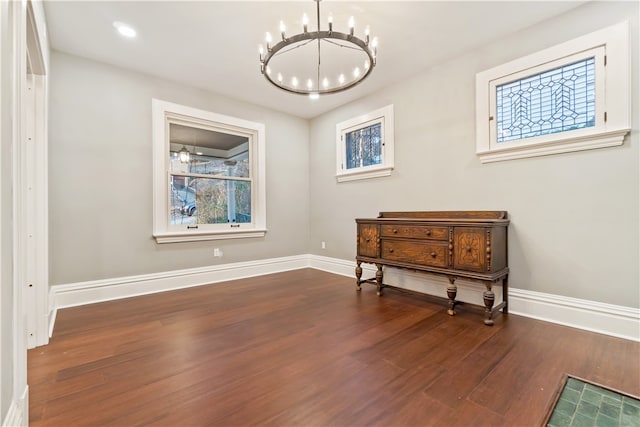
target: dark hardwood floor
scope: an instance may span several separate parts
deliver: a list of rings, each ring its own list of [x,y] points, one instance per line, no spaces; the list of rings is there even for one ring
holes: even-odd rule
[[[565,372],[640,396],[640,343],[624,340],[516,316],[497,314],[493,328],[483,325],[481,308],[462,304],[454,317],[447,316],[445,300],[387,289],[383,297],[377,297],[373,286],[365,285],[361,293],[355,292],[355,280],[311,269],[307,269],[61,310],[49,345],[28,351],[31,426],[109,425],[218,426],[272,425],[277,426],[537,426],[542,422]]]

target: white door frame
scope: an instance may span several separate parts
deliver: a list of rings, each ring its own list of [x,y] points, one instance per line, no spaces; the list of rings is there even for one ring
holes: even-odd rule
[[[47,344],[49,339],[48,268],[48,234],[47,127],[47,72],[41,37],[33,2],[27,0],[26,17],[26,69],[24,75],[22,119],[24,132],[21,147],[16,151],[20,158],[21,168],[17,170],[21,177],[18,192],[22,200],[19,204],[19,213],[21,241],[24,255],[20,266],[23,272],[23,300],[26,319],[27,343],[28,349]]]
[[[13,305],[11,362],[13,381],[11,406],[3,424],[28,426],[29,389],[27,383],[27,348],[48,343],[48,318],[49,314],[48,297],[48,273],[47,126],[47,78],[49,51],[45,22],[44,7],[41,1],[31,0],[16,0],[9,3],[9,18],[11,22],[11,94],[3,93],[11,99],[12,132],[11,145],[12,230]]]
[[[26,322],[24,308],[23,286],[24,272],[23,265],[25,258],[22,234],[22,221],[21,216],[23,212],[22,201],[20,194],[22,187],[22,139],[24,135],[23,91],[26,74],[26,0],[11,2],[11,16],[13,28],[12,89],[12,169],[11,173],[12,181],[13,257],[13,323],[12,327],[13,339],[13,398],[17,420],[23,425],[28,425],[28,404]]]

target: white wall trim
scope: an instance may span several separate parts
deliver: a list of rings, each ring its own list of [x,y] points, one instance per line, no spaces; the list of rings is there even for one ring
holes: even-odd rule
[[[2,422],[2,427],[9,427],[28,426],[28,399],[29,393],[28,386],[26,386],[21,397],[12,399],[12,401],[8,410],[5,418]]]
[[[635,341],[640,341],[640,309],[603,303],[587,300],[526,290],[510,288],[510,313],[586,330]]]
[[[233,280],[304,268],[309,266],[308,255],[294,256],[225,264],[212,266],[124,277],[66,284],[52,286],[55,301],[54,310],[70,307],[136,296]]]
[[[565,139],[544,144],[516,147],[509,147],[505,149],[494,149],[490,151],[482,152],[477,152],[481,163],[487,163],[532,157],[542,156],[565,153],[610,147],[623,145],[625,136],[631,131],[627,128],[585,136]]]
[[[158,273],[52,286],[50,326],[52,332],[57,309],[209,284],[310,267],[316,269],[348,277],[353,277],[355,286],[355,261],[345,260],[309,254],[285,257]],[[509,308],[510,313],[635,341],[640,341],[640,309],[519,289],[510,287]],[[444,276],[413,272],[400,269],[386,268],[385,282],[395,286],[445,298],[448,281]],[[458,300],[478,305],[482,304],[483,287],[472,281],[460,279],[456,283],[458,287]],[[369,264],[363,264],[363,278],[374,277],[375,267]],[[501,286],[495,286],[496,302],[502,299]]]
[[[509,312],[513,314],[635,341],[640,341],[640,309],[545,293],[537,292],[509,287]],[[416,273],[406,270],[388,269],[385,275],[385,282],[401,287],[439,296],[446,296],[447,279],[436,275]],[[355,261],[348,261],[313,255],[309,255],[310,267],[354,278],[355,287]],[[458,280],[458,299],[465,302],[481,304],[483,287],[468,281]],[[373,277],[376,268],[369,264],[363,264],[363,278]],[[501,300],[501,289],[495,287],[496,301]]]
[[[48,304],[49,302],[48,313],[48,336],[50,339],[53,335],[54,326],[57,314],[57,309],[54,289],[50,287],[49,289]]]
[[[6,416],[2,424],[3,427],[8,426],[14,427],[15,426],[23,426],[23,418],[20,406],[16,400],[12,401]]]

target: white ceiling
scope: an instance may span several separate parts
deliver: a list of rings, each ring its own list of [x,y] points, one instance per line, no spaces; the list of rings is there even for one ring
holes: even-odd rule
[[[326,0],[321,2],[321,25],[325,25],[328,12],[333,15],[335,30],[347,32],[347,19],[352,15],[356,18],[356,32],[362,36],[366,24],[370,25],[372,35],[379,36],[378,63],[371,76],[354,89],[315,100],[278,90],[265,80],[260,71],[257,48],[267,31],[277,36],[280,19],[287,23],[288,33],[300,32],[303,12],[315,21],[315,2],[311,1],[235,1],[137,1],[48,1],[44,3],[51,47],[56,50],[134,70],[257,104],[305,118],[311,118],[423,71],[438,63],[579,6],[586,1],[499,1],[495,2],[425,1],[336,1]],[[122,21],[134,27],[139,35],[133,39],[127,39],[117,34],[112,25],[113,21]]]

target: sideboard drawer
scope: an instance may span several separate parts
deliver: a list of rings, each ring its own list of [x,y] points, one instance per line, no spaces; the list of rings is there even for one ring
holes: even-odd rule
[[[383,240],[381,242],[381,257],[387,260],[435,267],[447,268],[449,251],[447,243],[431,243],[420,241],[413,242],[409,241]]]
[[[423,226],[419,225],[415,226],[397,225],[381,225],[381,235],[388,237],[397,237],[412,238],[434,240],[440,240],[444,241],[448,240],[448,233],[449,235],[448,227],[441,227]]]

